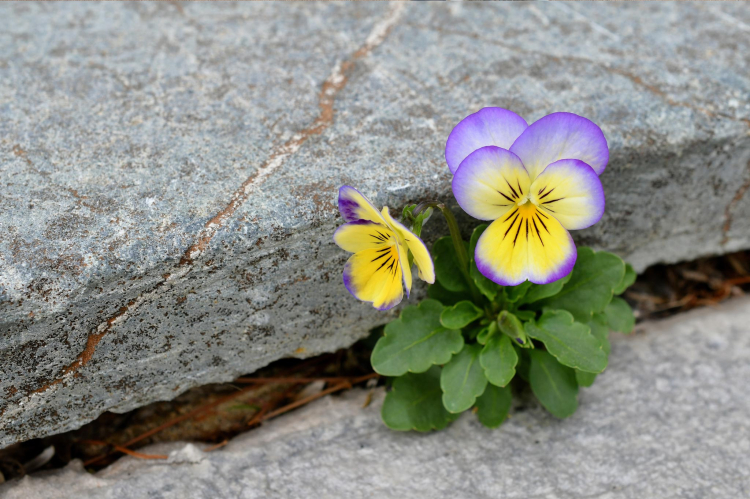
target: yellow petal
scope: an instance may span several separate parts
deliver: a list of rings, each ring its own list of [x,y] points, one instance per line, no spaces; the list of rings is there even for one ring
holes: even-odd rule
[[[435,275],[433,262],[429,252],[422,240],[402,224],[391,217],[387,206],[382,209],[382,216],[391,228],[406,245],[411,252],[418,269],[418,276],[423,280],[431,284],[435,282]]]
[[[408,249],[404,243],[400,243],[397,247],[398,252],[399,256],[399,262],[401,269],[403,277],[403,282],[406,289],[407,297],[411,296],[410,295],[410,291],[412,286],[412,274],[410,266],[408,262]]]
[[[340,226],[335,232],[333,237],[335,242],[338,246],[346,251],[354,253],[368,249],[377,249],[395,242],[395,235],[393,231],[385,225],[363,220],[347,223]]]
[[[527,280],[539,284],[546,284],[562,278],[572,270],[577,255],[575,246],[569,234],[555,218],[541,211],[531,203],[527,202],[492,223],[480,237],[475,252],[475,258],[479,271],[488,278],[499,284],[507,286],[517,285]]]
[[[377,249],[373,248],[364,250],[356,253],[350,257],[345,266],[343,276],[344,284],[351,294],[360,300],[373,303],[374,307],[380,310],[385,310],[393,307],[401,301],[403,294],[403,275],[396,244]]]

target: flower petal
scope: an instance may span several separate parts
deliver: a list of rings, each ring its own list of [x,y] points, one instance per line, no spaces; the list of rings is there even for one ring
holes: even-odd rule
[[[543,212],[553,216],[568,230],[582,229],[591,226],[600,220],[604,212],[605,206],[605,198],[601,182],[595,171],[588,165],[582,161],[571,159],[564,159],[550,164],[536,179],[530,187],[532,198]]]
[[[379,249],[369,249],[361,251],[351,256],[344,267],[343,280],[348,291],[359,300],[373,303],[374,307],[380,310],[387,310],[401,302],[403,295],[403,289],[402,274],[398,251],[395,245]]]
[[[456,125],[449,136],[446,144],[445,157],[451,172],[455,173],[463,160],[472,152],[484,146],[492,145],[508,149],[528,126],[525,120],[513,112],[497,107],[486,107],[475,113],[468,116]]]
[[[491,224],[484,232],[478,241],[475,252],[475,260],[479,271],[486,277],[503,286],[515,286],[527,280],[537,284],[546,284],[558,280],[571,272],[576,260],[576,248],[570,235],[556,219],[541,212],[531,203],[526,203]]]
[[[379,212],[367,198],[363,194],[353,187],[344,185],[339,190],[339,195],[338,204],[340,212],[345,221],[350,222],[361,220],[368,220],[377,223],[386,224]]]
[[[405,241],[407,247],[411,252],[418,269],[418,274],[419,278],[431,284],[435,283],[435,274],[433,261],[423,241],[417,236],[402,224],[391,217],[387,207],[384,207],[382,213],[383,216],[393,231],[397,233],[401,239]]]
[[[510,148],[522,161],[533,181],[548,165],[561,159],[577,159],[589,164],[598,175],[603,172],[607,164],[609,157],[607,142],[601,129],[590,120],[571,113],[554,113],[544,117],[530,125],[516,140]]]
[[[474,151],[462,162],[453,179],[452,184],[453,193],[462,209],[472,216],[482,220],[494,220],[501,217],[505,213],[520,199],[528,193],[530,182],[529,177],[520,159],[513,153],[495,146],[487,146]]]
[[[404,286],[406,290],[407,298],[410,297],[410,292],[412,285],[412,276],[411,267],[408,260],[408,250],[404,242],[399,244],[395,246],[398,252],[399,260],[399,264],[401,268],[403,281]]]
[[[366,220],[358,220],[341,225],[334,233],[333,240],[341,248],[346,251],[354,253],[368,249],[378,249],[393,243],[395,239],[393,232],[387,226]]]

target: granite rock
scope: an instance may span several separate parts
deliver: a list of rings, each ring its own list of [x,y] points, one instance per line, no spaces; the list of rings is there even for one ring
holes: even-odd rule
[[[0,3],[0,439],[0,446],[78,427],[106,410],[125,411],[152,401],[168,399],[197,384],[229,380],[282,357],[312,355],[346,346],[389,317],[349,298],[339,278],[346,255],[331,243],[331,232],[340,221],[335,208],[336,187],[344,183],[357,186],[378,203],[396,207],[426,198],[451,199],[442,146],[453,125],[467,114],[489,104],[513,109],[531,121],[560,109],[585,115],[601,125],[611,147],[611,162],[602,177],[609,207],[601,223],[576,235],[579,242],[619,253],[641,271],[645,266],[750,247],[750,78],[741,68],[750,66],[749,12],[740,4],[318,4],[82,3]],[[446,229],[436,217],[428,237]]]
[[[236,438],[221,450],[205,453],[202,444],[177,443],[153,445],[142,452],[169,455],[169,461],[145,461],[126,457],[93,476],[85,472],[78,461],[61,470],[8,483],[0,492],[6,499],[147,497],[157,499],[192,497],[196,499],[333,497],[362,498],[443,498],[466,497],[507,498],[693,498],[704,497],[733,499],[750,495],[750,362],[750,299],[735,300],[717,310],[706,309],[642,327],[635,336],[614,338],[610,366],[591,388],[581,390],[579,411],[568,420],[555,420],[528,398],[517,400],[510,419],[497,430],[487,430],[468,412],[445,431],[426,434],[391,432],[378,419],[384,392],[376,389],[372,404],[363,407],[368,395],[365,390],[354,390],[340,397],[329,397]]]

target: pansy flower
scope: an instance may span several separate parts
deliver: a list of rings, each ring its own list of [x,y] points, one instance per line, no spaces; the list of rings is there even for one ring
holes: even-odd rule
[[[409,251],[413,255],[413,259],[418,268],[418,274],[421,279],[429,283],[434,283],[435,277],[433,262],[427,249],[421,239],[403,225],[392,218],[386,206],[380,213],[362,193],[350,186],[344,186],[339,189],[338,209],[346,222],[334,232],[334,242],[345,251],[354,253],[346,263],[343,274],[344,283],[348,291],[359,300],[371,302],[377,310],[388,310],[402,301],[404,286],[408,297],[412,284],[412,275],[409,260]]]
[[[599,176],[604,170],[609,158],[607,142],[601,129],[588,119],[569,113],[553,113],[528,126],[522,118],[508,110],[497,108],[485,108],[461,121],[453,130],[447,141],[445,157],[453,176],[452,188],[459,205],[472,217],[493,221],[479,239],[474,254],[479,272],[500,285],[513,286],[528,280],[538,284],[550,283],[570,274],[578,253],[568,231],[586,228],[599,221],[604,212],[605,200]]]

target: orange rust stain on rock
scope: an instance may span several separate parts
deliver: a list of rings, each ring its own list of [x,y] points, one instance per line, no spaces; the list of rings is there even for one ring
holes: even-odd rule
[[[256,180],[261,172],[273,165],[279,165],[278,161],[290,153],[294,152],[312,136],[321,134],[333,123],[335,98],[348,82],[348,77],[358,60],[365,57],[389,35],[393,28],[394,24],[390,24],[377,38],[372,40],[368,39],[366,43],[353,53],[350,59],[341,63],[324,82],[318,95],[319,114],[310,126],[302,130],[281,146],[274,150],[258,171],[249,176],[233,194],[228,204],[205,224],[203,233],[194,244],[189,247],[180,260],[180,265],[191,264],[194,258],[202,253],[207,247],[214,235],[247,199],[250,193],[250,187]]]
[[[251,191],[250,187],[254,184],[262,171],[272,167],[276,168],[282,164],[285,157],[295,152],[312,136],[321,134],[333,123],[335,98],[348,82],[348,76],[358,60],[365,57],[389,35],[395,24],[391,23],[375,38],[367,40],[363,46],[353,53],[350,59],[341,63],[324,82],[319,93],[319,114],[310,126],[304,129],[282,145],[275,149],[259,169],[247,178],[233,194],[226,206],[207,222],[195,242],[188,248],[179,261],[179,266],[192,265],[194,258],[204,251],[216,233],[247,199]],[[41,393],[53,386],[63,382],[63,377],[78,370],[91,360],[100,341],[111,329],[115,321],[126,313],[136,302],[130,302],[127,306],[121,307],[117,313],[107,320],[103,328],[89,334],[86,346],[73,362],[63,369],[61,376],[30,393]],[[167,282],[171,274],[164,274],[162,279],[152,291],[156,290]],[[25,151],[17,145],[12,149],[17,156],[25,156]],[[31,165],[29,158],[24,159]]]
[[[76,360],[63,369],[63,375],[66,375],[76,371],[88,363],[94,355],[96,347],[108,330],[106,329],[100,333],[94,334],[90,334],[87,339],[87,344],[83,351],[78,356]]]
[[[101,340],[111,329],[115,321],[126,313],[136,302],[131,300],[126,306],[121,307],[116,314],[106,320],[106,326],[99,331],[90,333],[88,336],[85,348],[76,358],[76,359],[63,369],[60,377],[50,382],[31,392],[29,395],[44,392],[54,386],[63,382],[64,377],[72,373],[77,377],[77,370],[83,367],[92,359],[98,345]],[[165,282],[163,281],[157,285],[157,288]]]

